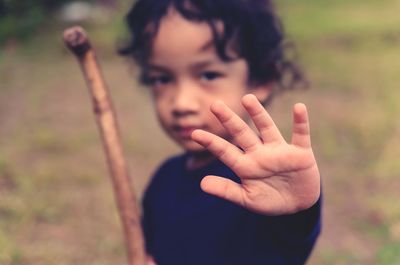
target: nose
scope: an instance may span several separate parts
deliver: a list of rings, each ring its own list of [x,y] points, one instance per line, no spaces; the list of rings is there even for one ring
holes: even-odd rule
[[[177,117],[196,114],[198,112],[199,104],[199,99],[194,87],[189,84],[185,83],[182,83],[184,84],[178,86],[175,93],[172,104],[173,104],[172,112],[175,117]]]

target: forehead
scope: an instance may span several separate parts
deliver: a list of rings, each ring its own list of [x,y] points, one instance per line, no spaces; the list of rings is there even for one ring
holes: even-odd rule
[[[150,59],[156,59],[162,57],[178,58],[184,56],[191,56],[204,53],[211,53],[216,55],[214,47],[213,36],[210,25],[206,22],[191,21],[186,19],[174,9],[170,9],[166,16],[161,20],[158,31],[153,40]]]

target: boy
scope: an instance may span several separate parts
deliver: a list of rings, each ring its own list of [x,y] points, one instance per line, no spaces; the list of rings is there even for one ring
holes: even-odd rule
[[[151,89],[158,118],[165,132],[185,150],[184,154],[167,160],[156,172],[145,194],[143,204],[143,222],[147,250],[153,262],[159,265],[180,264],[190,265],[201,264],[213,265],[304,264],[312,249],[320,230],[320,178],[318,169],[311,147],[307,112],[304,104],[295,104],[293,111],[293,130],[291,144],[286,142],[261,104],[269,100],[285,73],[290,72],[296,77],[296,70],[285,60],[282,46],[283,36],[271,4],[266,0],[138,0],[127,18],[132,34],[132,42],[120,53],[133,56],[142,68],[142,79]],[[253,132],[247,124],[248,115],[254,123],[259,133]]]

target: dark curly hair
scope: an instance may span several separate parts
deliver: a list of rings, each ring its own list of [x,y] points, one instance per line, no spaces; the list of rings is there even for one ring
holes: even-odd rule
[[[284,43],[284,35],[281,23],[274,10],[271,0],[138,0],[127,15],[126,20],[132,37],[127,45],[119,50],[119,54],[133,57],[141,66],[145,66],[151,52],[152,42],[158,30],[161,19],[167,14],[168,9],[172,7],[188,20],[207,22],[211,28],[217,53],[222,60],[227,61],[234,59],[227,55],[227,46],[232,46],[237,55],[247,61],[249,68],[249,82],[253,84],[263,84],[273,81],[278,83],[281,90],[294,88],[305,80],[299,68],[286,56],[289,46]],[[217,22],[223,22],[223,31],[217,29]]]

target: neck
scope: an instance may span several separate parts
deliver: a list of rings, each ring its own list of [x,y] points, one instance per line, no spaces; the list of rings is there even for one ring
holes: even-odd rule
[[[216,159],[216,157],[209,152],[207,151],[203,151],[205,152],[190,153],[186,162],[186,167],[188,170],[192,170],[200,168],[205,166],[213,161],[217,160]]]

